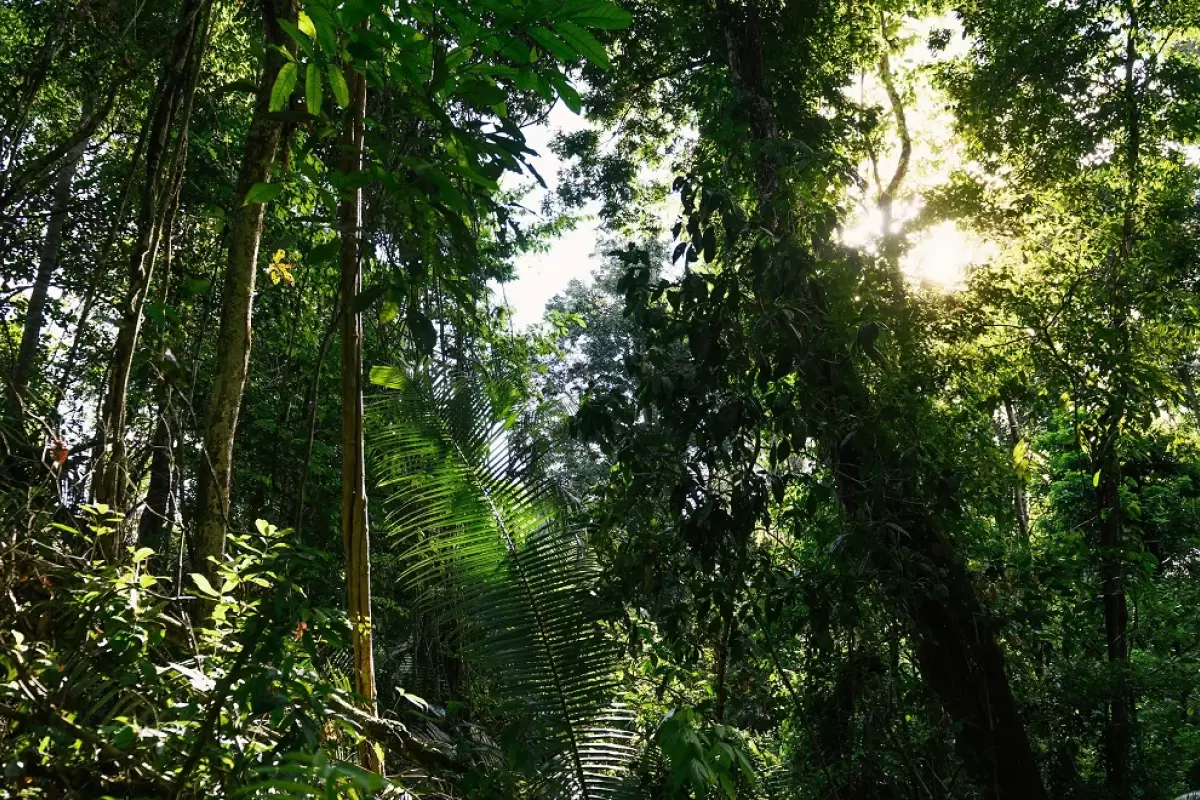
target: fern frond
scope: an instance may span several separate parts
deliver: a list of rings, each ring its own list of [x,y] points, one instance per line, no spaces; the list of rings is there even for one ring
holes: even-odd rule
[[[381,529],[401,561],[400,580],[426,614],[453,619],[466,630],[466,654],[475,672],[486,677],[497,699],[498,716],[525,725],[524,738],[537,755],[536,791],[545,797],[593,799],[616,795],[633,755],[632,716],[613,704],[617,646],[605,635],[593,588],[598,574],[581,537],[566,527],[551,500],[551,486],[528,475],[508,445],[508,428],[515,416],[501,398],[512,393],[488,393],[477,380],[445,374],[415,378],[394,370],[376,370],[372,379],[393,389],[372,404],[372,457],[384,513]]]

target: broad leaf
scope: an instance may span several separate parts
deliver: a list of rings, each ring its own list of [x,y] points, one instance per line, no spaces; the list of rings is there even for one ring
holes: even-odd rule
[[[287,105],[297,82],[298,74],[297,65],[290,61],[282,66],[271,91],[269,106],[269,111],[280,111]]]

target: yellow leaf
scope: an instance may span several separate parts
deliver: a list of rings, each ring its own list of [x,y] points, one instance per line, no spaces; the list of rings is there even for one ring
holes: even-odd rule
[[[304,11],[300,11],[298,17],[297,26],[300,30],[311,38],[315,38],[316,34],[316,29],[311,19]]]
[[[272,283],[277,285],[281,281],[280,272],[273,264],[269,269],[269,277]]]

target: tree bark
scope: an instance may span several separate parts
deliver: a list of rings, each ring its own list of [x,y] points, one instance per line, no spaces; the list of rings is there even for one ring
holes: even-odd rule
[[[957,746],[969,773],[988,797],[1000,800],[1046,800],[1047,794],[1006,674],[1003,655],[975,596],[972,578],[930,509],[918,501],[920,480],[906,474],[900,446],[880,431],[873,441],[854,426],[847,430],[845,421],[880,418],[852,360],[831,341],[826,322],[828,312],[823,287],[813,278],[803,298],[812,311],[807,340],[813,342],[806,359],[816,380],[813,430],[824,430],[822,449],[834,469],[836,491],[847,523],[868,539],[877,570],[893,577],[891,590],[892,600],[908,617],[921,676],[958,727]],[[730,73],[741,89],[752,137],[761,144],[779,136],[775,111],[766,89],[763,26],[756,0],[716,0],[725,35]],[[753,175],[761,225],[778,241],[795,240],[794,204],[779,162],[760,148]]]
[[[87,143],[84,139],[72,149],[58,174],[52,197],[52,205],[41,255],[25,318],[18,356],[13,372],[11,389],[18,405],[23,405],[39,349],[41,333],[44,322],[46,301],[51,281],[57,269],[60,250],[67,219],[67,207],[71,197],[71,186],[77,167]]]
[[[242,204],[252,185],[267,182],[281,142],[283,123],[270,117],[270,96],[277,77],[286,60],[276,47],[292,47],[278,20],[294,21],[298,14],[294,0],[263,0],[263,36],[265,61],[235,191],[236,206],[230,228],[230,245],[224,284],[223,301],[212,390],[207,403],[203,451],[208,463],[202,463],[199,476],[199,524],[196,545],[197,569],[213,582],[217,564],[223,559],[230,510],[234,444],[239,413],[247,377],[252,341],[253,298],[265,209],[262,203]]]
[[[354,673],[355,689],[373,715],[377,697],[373,655],[368,513],[365,476],[363,385],[363,327],[361,313],[352,309],[361,287],[361,262],[362,188],[345,190],[339,209],[339,225],[342,237],[340,260],[340,294],[343,307],[341,318],[342,480],[341,529],[346,560],[348,612],[353,629]],[[351,89],[351,106],[348,110],[343,138],[340,170],[345,177],[362,169],[366,89],[364,76],[348,66],[345,77]],[[383,765],[371,742],[366,741],[361,750],[363,768],[382,773]]]
[[[129,479],[125,440],[128,384],[139,339],[145,299],[152,281],[156,252],[165,210],[164,200],[170,196],[169,178],[174,154],[170,146],[173,129],[182,125],[174,142],[179,145],[184,136],[199,71],[211,0],[186,0],[181,10],[179,28],[159,86],[151,120],[145,159],[146,163],[127,291],[122,303],[117,338],[99,423],[100,455],[94,475],[93,498],[123,515],[128,499]],[[107,560],[120,559],[125,533],[125,525],[120,525],[111,533],[101,537],[98,543],[101,556]]]

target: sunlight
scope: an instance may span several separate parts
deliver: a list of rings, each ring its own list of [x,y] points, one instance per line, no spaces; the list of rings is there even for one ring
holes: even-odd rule
[[[953,221],[944,221],[919,234],[908,251],[901,259],[901,268],[905,275],[915,283],[934,286],[947,290],[957,290],[963,287],[969,266],[986,261],[995,254],[996,249],[994,245],[958,228]]]

